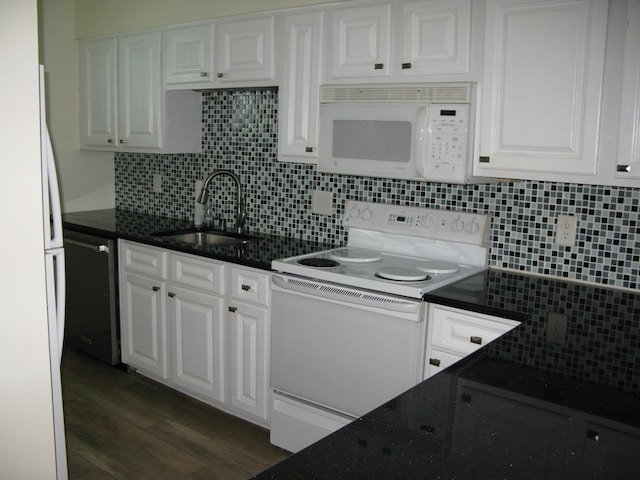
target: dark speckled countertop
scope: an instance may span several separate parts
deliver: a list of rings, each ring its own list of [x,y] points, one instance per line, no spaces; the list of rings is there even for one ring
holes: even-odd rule
[[[501,271],[489,270],[425,295],[426,302],[522,321],[521,325],[485,347],[331,435],[255,477],[259,479],[403,479],[516,479],[640,479],[640,292],[631,292]],[[330,246],[267,235],[243,247],[212,247],[204,249],[159,239],[154,233],[191,227],[187,222],[116,210],[65,214],[64,227],[90,234],[123,238],[268,270],[271,260],[325,249]],[[550,314],[567,318],[561,341],[550,341],[546,328]]]
[[[182,242],[160,238],[156,233],[192,228],[193,224],[184,220],[162,217],[116,209],[101,210],[67,213],[63,215],[63,225],[65,229],[111,238],[121,238],[179,251],[244,265],[266,270],[270,270],[271,260],[293,256],[328,249],[328,245],[260,233],[252,234],[257,240],[241,245],[213,246],[195,246]]]
[[[259,475],[256,479],[463,479],[640,479],[640,294],[519,274],[489,270],[426,295],[425,301],[482,313],[520,320],[521,325],[492,343],[349,425]],[[555,343],[547,339],[547,319],[550,314],[566,315],[567,321],[563,342]]]

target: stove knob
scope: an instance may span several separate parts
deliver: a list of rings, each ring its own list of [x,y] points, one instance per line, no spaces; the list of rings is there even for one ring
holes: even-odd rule
[[[434,223],[434,218],[432,215],[428,215],[420,218],[420,225],[424,228],[428,229],[432,227]]]
[[[472,219],[468,224],[466,229],[468,233],[473,234],[478,233],[480,229],[480,224],[474,219]]]
[[[354,206],[350,209],[349,214],[351,218],[358,218],[361,214],[360,209],[356,206]]]
[[[463,221],[460,217],[452,223],[452,227],[451,227],[454,232],[459,232],[464,231],[464,223]]]
[[[373,214],[372,210],[368,207],[362,210],[360,215],[363,220],[368,220],[372,218]]]

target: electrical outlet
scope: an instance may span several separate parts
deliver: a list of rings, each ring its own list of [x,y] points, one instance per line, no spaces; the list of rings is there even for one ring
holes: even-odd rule
[[[313,213],[325,215],[333,215],[333,192],[329,191],[314,190],[313,194],[312,203],[312,209]]]
[[[567,246],[574,246],[576,242],[577,224],[577,219],[575,216],[567,215],[561,215],[557,217],[556,232],[556,244]]]
[[[565,342],[567,323],[567,316],[564,314],[554,312],[550,312],[547,319],[546,334],[546,340],[551,343],[562,344]]]
[[[162,175],[159,173],[155,173],[153,176],[153,192],[158,193],[162,193]]]

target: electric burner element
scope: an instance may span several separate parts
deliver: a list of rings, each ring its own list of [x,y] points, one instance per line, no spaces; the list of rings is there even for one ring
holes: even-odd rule
[[[430,278],[426,272],[411,268],[390,266],[380,269],[376,274],[377,276],[384,279],[397,281],[410,282],[424,281]]]
[[[307,266],[324,268],[335,267],[340,265],[340,263],[334,260],[323,258],[305,258],[298,260],[299,264]]]
[[[331,252],[329,256],[334,259],[339,261],[357,263],[368,263],[380,261],[382,257],[378,252],[371,250],[356,248],[339,248]]]

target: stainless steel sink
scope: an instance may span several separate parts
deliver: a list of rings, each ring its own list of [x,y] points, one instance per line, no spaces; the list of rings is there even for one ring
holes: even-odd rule
[[[199,246],[217,246],[241,244],[245,244],[249,242],[254,241],[257,237],[241,236],[216,232],[202,231],[183,231],[179,232],[161,232],[154,235],[164,239],[177,241]]]

